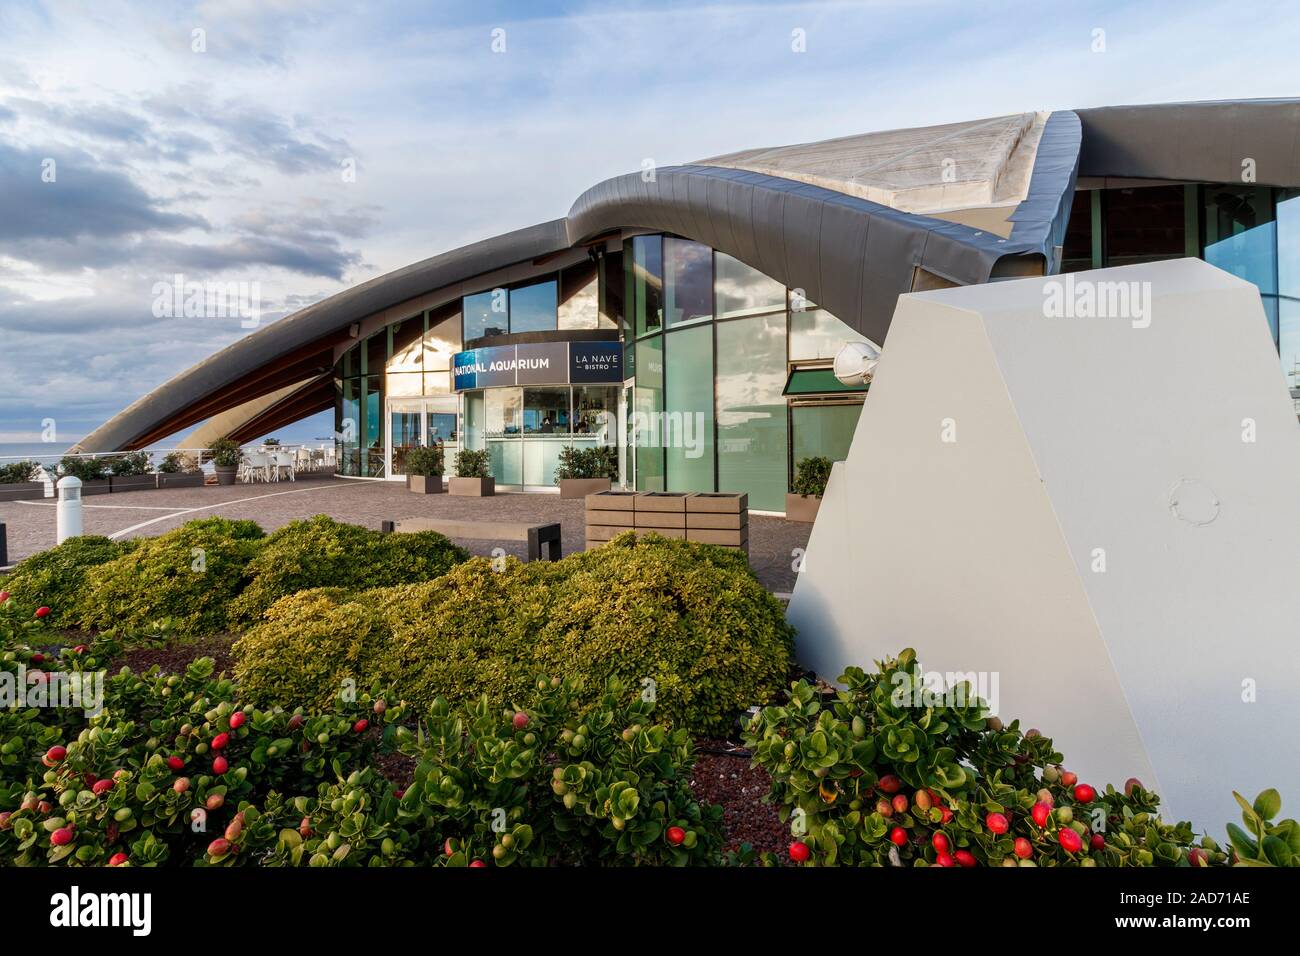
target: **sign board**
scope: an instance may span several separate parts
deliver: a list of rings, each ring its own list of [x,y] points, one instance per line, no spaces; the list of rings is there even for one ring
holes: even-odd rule
[[[550,342],[488,347],[457,353],[453,358],[453,378],[455,391],[519,385],[613,383],[622,383],[622,345],[617,342]]]

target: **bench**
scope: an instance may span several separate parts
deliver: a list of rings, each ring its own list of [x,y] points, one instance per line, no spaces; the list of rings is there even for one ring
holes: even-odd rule
[[[488,539],[504,541],[527,541],[529,561],[541,560],[545,546],[547,560],[556,561],[562,557],[561,528],[560,523],[540,524],[462,520],[448,520],[424,518],[411,518],[395,521],[386,520],[380,524],[383,533],[433,531],[450,538],[471,539]]]

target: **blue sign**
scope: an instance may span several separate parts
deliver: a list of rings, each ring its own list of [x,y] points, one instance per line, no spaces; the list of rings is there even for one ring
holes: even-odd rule
[[[623,379],[622,368],[622,345],[617,342],[550,342],[488,347],[456,353],[453,358],[453,379],[455,391],[519,385],[580,383],[621,383]]]

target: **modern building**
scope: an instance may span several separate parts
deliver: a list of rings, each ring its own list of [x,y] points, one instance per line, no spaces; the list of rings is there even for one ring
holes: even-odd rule
[[[847,342],[867,341],[888,349],[887,331],[900,293],[1183,257],[1199,257],[1258,286],[1281,367],[1300,412],[1300,99],[1103,108],[1018,115],[739,152],[687,165],[645,170],[602,182],[578,197],[567,216],[447,252],[359,285],[258,330],[143,397],[80,443],[85,452],[139,448],[197,426],[185,443],[193,448],[223,435],[247,441],[322,410],[335,410],[338,473],[361,479],[400,479],[410,447],[441,441],[447,450],[487,449],[498,486],[550,488],[560,451],[566,446],[615,448],[624,485],[644,490],[746,491],[754,511],[780,512],[797,461],[813,456],[845,459],[866,391],[840,384],[830,369],[835,354]]]

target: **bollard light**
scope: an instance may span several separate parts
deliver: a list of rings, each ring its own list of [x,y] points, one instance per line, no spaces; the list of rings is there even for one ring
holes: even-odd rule
[[[73,476],[65,476],[57,482],[58,502],[56,508],[56,543],[61,544],[68,538],[81,536],[83,532],[82,489],[82,480]]]

